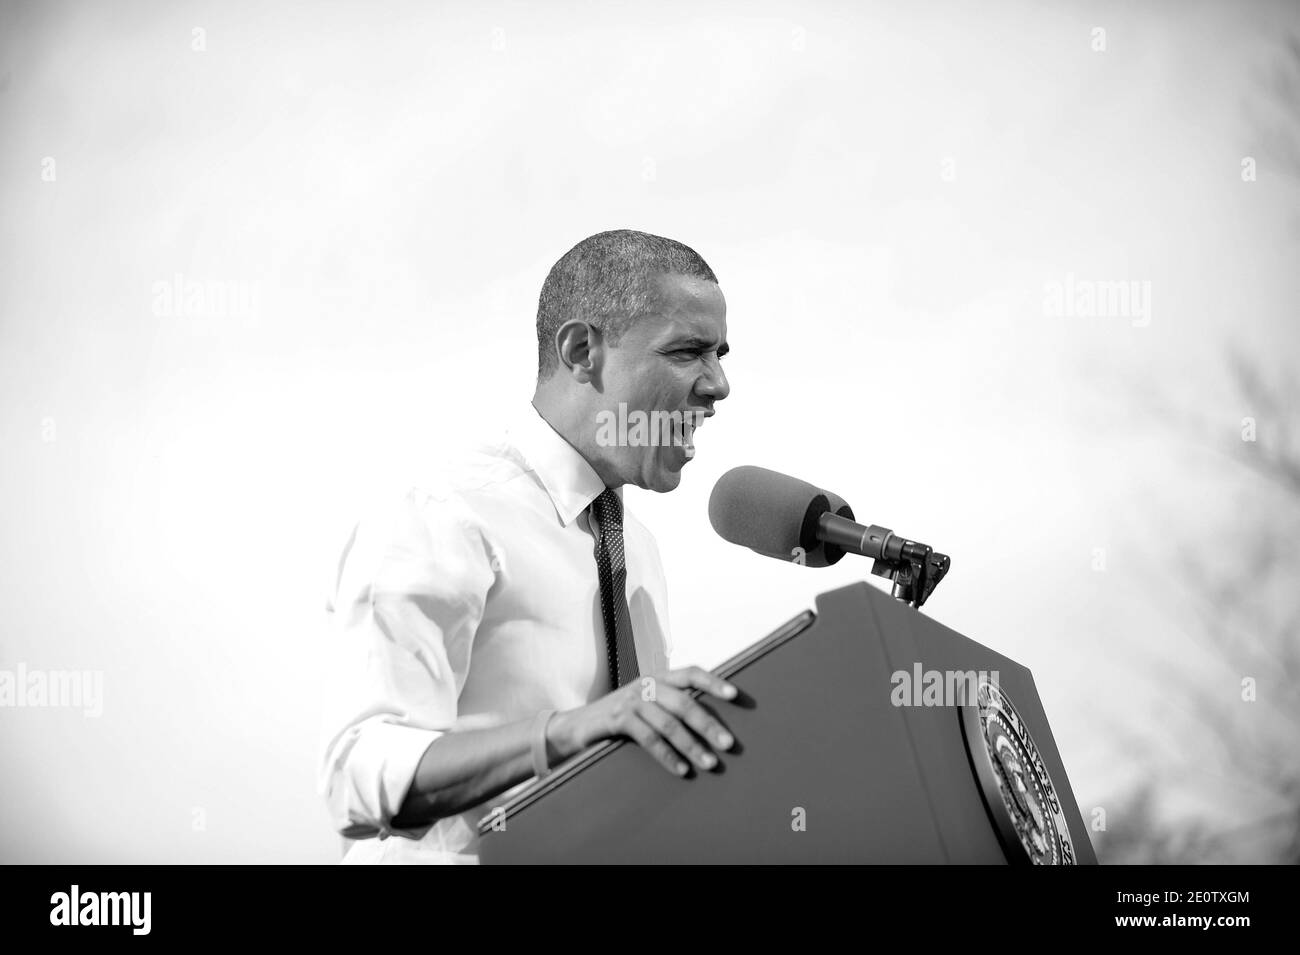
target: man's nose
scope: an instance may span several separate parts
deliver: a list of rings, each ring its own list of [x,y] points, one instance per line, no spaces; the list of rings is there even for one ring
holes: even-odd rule
[[[707,372],[697,380],[696,390],[699,395],[711,398],[715,401],[723,400],[729,395],[730,391],[729,383],[720,363],[716,360],[709,363]]]

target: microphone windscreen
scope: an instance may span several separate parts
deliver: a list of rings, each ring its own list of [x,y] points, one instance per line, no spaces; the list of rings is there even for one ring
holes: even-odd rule
[[[726,540],[778,559],[802,561],[805,554],[820,546],[816,536],[817,517],[830,506],[825,494],[809,483],[774,471],[754,466],[741,466],[728,471],[716,483],[709,500],[709,519],[715,531]]]
[[[817,548],[808,550],[805,562],[808,567],[823,567],[833,565],[845,556],[845,550],[831,543],[819,542]],[[822,489],[821,493],[827,496],[829,504],[828,509],[839,516],[851,521],[856,521],[855,515],[851,507],[840,497],[833,492]]]

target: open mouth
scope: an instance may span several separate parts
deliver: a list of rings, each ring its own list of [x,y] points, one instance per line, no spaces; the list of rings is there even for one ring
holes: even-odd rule
[[[685,411],[679,416],[674,415],[674,444],[681,447],[687,459],[691,459],[695,453],[695,447],[694,434],[697,429],[703,426],[704,420],[710,415],[706,412],[694,411]]]

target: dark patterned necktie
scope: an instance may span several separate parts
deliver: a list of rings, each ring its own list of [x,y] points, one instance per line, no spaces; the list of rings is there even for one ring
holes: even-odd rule
[[[626,568],[623,533],[622,502],[612,489],[606,489],[590,506],[597,530],[596,551],[602,614],[606,635],[607,655],[611,685],[616,688],[636,679],[639,675],[629,609],[626,598]]]

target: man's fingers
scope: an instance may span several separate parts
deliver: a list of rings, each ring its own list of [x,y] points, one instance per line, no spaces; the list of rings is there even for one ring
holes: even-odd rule
[[[717,764],[717,757],[668,709],[663,706],[652,703],[643,704],[640,714],[643,719],[673,746],[676,751],[692,761],[703,770],[712,770]],[[680,691],[672,691],[680,695]],[[659,702],[663,702],[662,695]]]
[[[710,747],[720,751],[730,749],[735,741],[724,725],[704,706],[689,694],[689,690],[696,689],[722,700],[734,700],[738,694],[737,689],[726,681],[698,667],[693,666],[667,672],[617,691],[620,704],[616,712],[617,732],[630,738],[648,752],[669,771],[679,776],[686,775],[690,767],[689,760],[705,772],[717,767],[717,757]]]
[[[660,705],[678,718],[712,745],[723,750],[730,749],[735,741],[726,728],[709,710],[683,691],[670,686],[662,687],[657,699]]]
[[[662,678],[671,685],[684,689],[695,688],[707,692],[720,699],[730,701],[735,699],[738,694],[737,688],[725,680],[696,666],[692,666],[670,671]]]
[[[689,767],[663,736],[637,713],[632,713],[623,729],[623,731],[664,766],[670,772],[678,776],[685,775]]]

